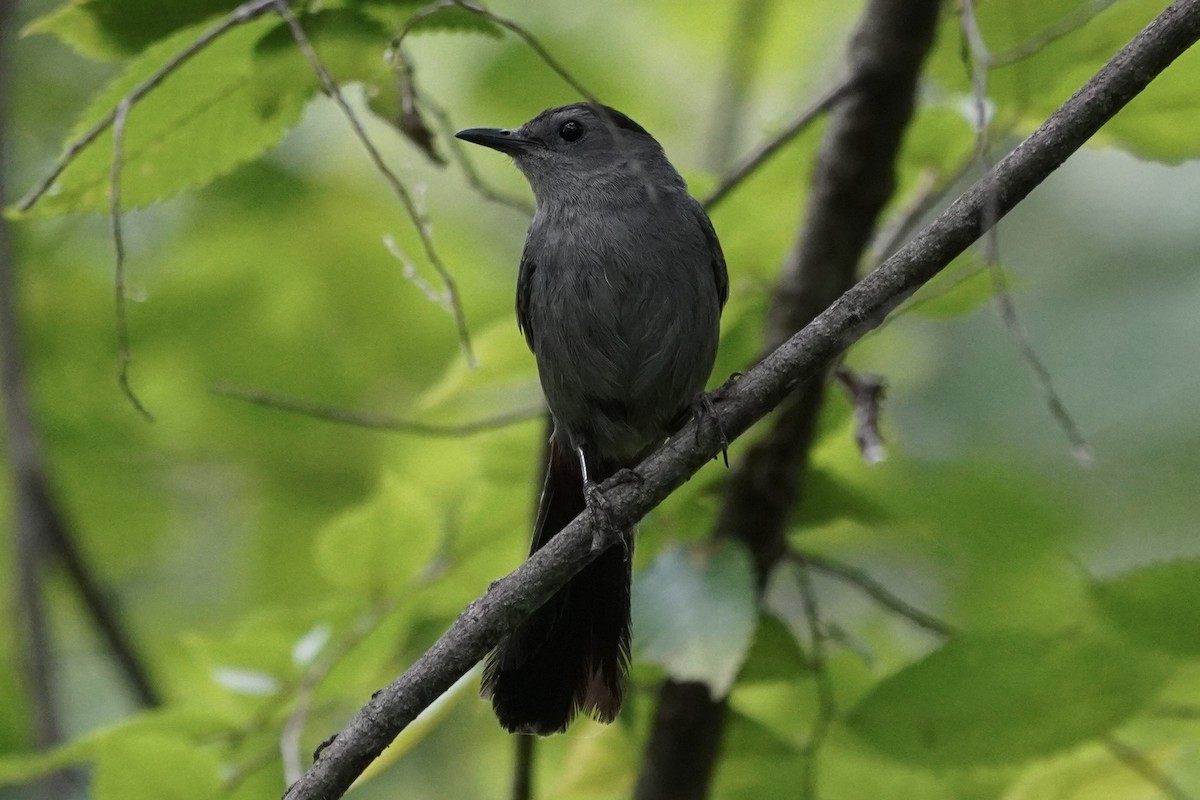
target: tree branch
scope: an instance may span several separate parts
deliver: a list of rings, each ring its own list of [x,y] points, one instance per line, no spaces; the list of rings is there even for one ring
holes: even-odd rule
[[[1177,0],[1129,43],[1039,128],[945,210],[925,230],[749,371],[717,391],[715,409],[725,435],[732,438],[741,434],[805,382],[820,375],[830,361],[882,321],[886,314],[941,270],[984,232],[985,205],[991,203],[1001,217],[1014,207],[1200,36],[1200,0]],[[627,529],[721,451],[722,437],[712,424],[694,420],[638,467],[642,482],[607,481],[604,487],[611,525],[599,525],[587,511],[508,576],[493,583],[484,595],[472,602],[446,632],[411,668],[376,695],[318,755],[315,764],[285,795],[289,800],[327,800],[341,796],[353,781],[419,713],[463,675],[524,617],[545,601],[611,542],[592,548],[595,530]]]
[[[458,438],[499,429],[536,418],[546,413],[544,406],[529,407],[456,424],[441,424],[425,423],[366,412],[324,405],[297,398],[290,398],[260,391],[219,384],[210,389],[211,393],[256,405],[303,415],[317,419],[372,429],[432,437]]]
[[[248,0],[215,23],[185,48],[171,58],[124,97],[121,102],[126,106],[126,111],[157,87],[173,72],[231,29],[256,18],[271,8],[275,0]],[[99,120],[90,128],[69,142],[64,151],[49,173],[18,202],[17,209],[22,212],[28,211],[53,185],[75,158],[115,122],[120,111],[119,105]]]
[[[476,360],[457,283],[439,254],[433,241],[431,224],[425,212],[393,171],[389,168],[356,114],[344,97],[339,86],[324,65],[287,0],[273,0],[272,6],[286,24],[298,48],[317,76],[325,92],[336,104],[370,158],[377,172],[383,177],[398,199],[415,228],[427,259],[444,286],[442,298],[455,323],[461,348],[470,366],[478,366]]]
[[[939,0],[871,0],[850,39],[845,86],[836,102],[816,163],[803,227],[777,281],[766,325],[765,341],[768,351],[803,327],[852,285],[885,203],[893,195],[896,156],[913,111],[920,68],[933,40],[938,20]],[[787,525],[802,493],[810,451],[823,398],[825,380],[810,380],[783,402],[768,433],[752,446],[731,473],[713,536],[737,539],[747,547],[755,564],[759,588],[764,587],[774,566],[787,555]],[[673,788],[685,773],[715,771],[716,750],[708,762],[699,762],[682,747],[661,749],[653,755],[672,759],[668,764],[644,765],[663,778],[655,788],[640,782],[638,800],[706,797],[706,791],[681,796]],[[805,796],[812,796],[826,710],[831,707],[827,677],[817,674],[821,703],[810,752],[806,753]],[[669,679],[661,690],[660,703],[687,699],[671,690]],[[683,743],[680,731],[654,731],[651,737]],[[726,701],[705,695],[696,700],[715,706]],[[659,719],[687,718],[680,712],[663,713]],[[701,715],[723,726],[723,717],[712,713]],[[721,729],[709,733],[709,738],[720,740]]]

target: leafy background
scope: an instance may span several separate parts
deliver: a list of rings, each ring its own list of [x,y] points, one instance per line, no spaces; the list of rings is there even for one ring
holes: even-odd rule
[[[134,386],[157,420],[145,423],[116,388],[110,244],[103,210],[111,140],[102,138],[32,213],[14,221],[25,351],[55,487],[85,554],[112,591],[167,702],[154,712],[138,711],[61,573],[49,569],[55,674],[71,742],[48,757],[31,754],[17,625],[0,629],[0,797],[26,798],[25,782],[55,763],[88,763],[92,798],[277,797],[283,786],[279,737],[298,703],[309,709],[295,752],[306,754],[429,645],[464,605],[524,555],[543,427],[537,420],[470,437],[429,438],[344,427],[213,395],[221,383],[411,419],[455,424],[537,404],[534,368],[512,320],[512,287],[526,216],[473,193],[459,169],[436,167],[377,116],[368,130],[427,210],[440,253],[459,283],[481,368],[467,368],[451,317],[422,293],[383,243],[388,235],[434,286],[412,226],[272,16],[235,30],[162,86],[129,116],[125,201],[147,207],[126,215]],[[820,750],[820,796],[854,798],[1145,798],[1163,791],[1114,755],[1114,741],[1193,796],[1200,795],[1200,545],[1196,536],[1200,435],[1193,406],[1200,387],[1200,260],[1198,150],[1200,57],[1188,54],[1000,226],[999,251],[1025,328],[1096,454],[1090,467],[1079,466],[990,302],[991,285],[970,257],[849,356],[853,367],[887,376],[887,463],[865,466],[854,448],[848,403],[831,392],[808,491],[792,532],[794,547],[848,563],[964,633],[945,644],[829,577],[814,578],[833,643],[827,661],[839,713]],[[744,556],[704,544],[723,471],[711,464],[641,526],[638,599],[636,685],[623,717],[608,729],[585,721],[540,747],[541,796],[616,797],[628,795],[663,672],[725,684],[738,671],[716,797],[792,796],[818,708],[793,570],[778,574],[755,626]],[[493,6],[529,26],[589,89],[654,131],[700,196],[726,165],[710,148],[722,67],[737,2],[571,4],[527,1]],[[76,0],[61,7],[33,0],[17,5],[26,33],[14,49],[10,174],[18,192],[44,176],[69,131],[82,129],[230,4],[208,0],[159,5],[137,0]],[[469,17],[435,18],[409,42],[419,84],[460,125],[512,125],[576,95],[524,46]],[[713,213],[733,275],[717,379],[753,361],[772,277],[793,239],[820,126],[799,138]],[[511,748],[469,677],[391,748],[358,797],[505,797]],[[770,2],[733,150],[743,153],[835,78],[859,4]],[[1122,0],[1081,29],[1018,64],[993,71],[989,84],[996,136],[1029,130],[1162,7],[1150,1]],[[903,155],[897,211],[926,171],[947,175],[973,147],[967,74],[954,14],[947,12]],[[359,109],[395,104],[383,50],[416,4],[344,0],[304,20],[318,48]],[[979,5],[980,25],[995,53],[1021,42],[1084,4],[990,0]],[[486,179],[521,197],[528,191],[505,159],[482,151],[468,155]],[[705,592],[726,601],[720,616],[679,613]],[[0,570],[14,575],[14,548],[2,547]],[[5,619],[18,618],[12,591],[3,595]]]

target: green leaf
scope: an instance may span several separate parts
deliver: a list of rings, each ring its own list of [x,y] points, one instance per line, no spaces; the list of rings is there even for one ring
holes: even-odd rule
[[[969,251],[958,258],[916,294],[909,308],[912,313],[932,319],[950,319],[964,316],[989,303],[995,295],[993,278],[988,267],[976,253]]]
[[[1127,647],[1123,641],[1095,632],[1077,630],[1056,635],[1029,634],[1010,632],[967,636],[951,641],[938,650],[881,682],[848,716],[850,728],[880,750],[900,759],[932,766],[956,766],[1012,763],[1038,758],[1104,734],[1136,712],[1155,693],[1172,669],[1168,660]]]
[[[1045,33],[1093,4],[1083,0],[1064,2],[1036,2],[1032,0],[1001,0],[976,5],[979,28],[992,56],[1003,56],[1040,41],[1044,43],[1016,61],[989,70],[987,99],[994,109],[992,119],[1001,130],[1014,125],[1019,131],[1028,131],[1039,124],[1163,9],[1161,0],[1123,0],[1094,15],[1086,24],[1069,34],[1046,41]],[[1175,162],[1200,156],[1200,141],[1190,133],[1200,127],[1200,106],[1195,101],[1195,89],[1200,71],[1200,51],[1186,53],[1150,85],[1148,89],[1103,128],[1093,143],[1117,145],[1143,157]],[[962,36],[957,30],[941,37],[929,63],[928,75],[945,88],[965,94],[971,93],[967,68],[962,59]]]
[[[153,43],[178,30],[234,8],[239,4],[232,0],[174,0],[165,3],[160,0],[72,0],[56,10],[34,20],[24,29],[23,34],[43,33],[53,35],[83,55],[96,60],[117,60],[137,54]]]
[[[425,32],[478,33],[495,38],[503,37],[503,32],[495,23],[483,16],[460,7],[448,6],[417,21],[410,29],[412,33]]]
[[[175,739],[210,740],[229,731],[233,724],[228,717],[207,706],[203,709],[180,706],[174,706],[145,712],[108,727],[99,728],[61,746],[45,751],[0,756],[0,786],[23,784],[70,766],[102,759],[107,755],[123,748],[117,741]]]
[[[648,569],[638,575],[634,585],[634,645],[643,658],[661,665],[672,678],[681,681],[696,681],[706,683],[714,697],[722,697],[728,692],[751,644],[757,618],[757,604],[753,571],[748,555],[739,545],[728,544],[687,547],[677,546],[665,550]]]
[[[472,345],[479,366],[471,366],[461,353],[449,364],[441,379],[424,394],[418,404],[420,421],[453,424],[467,423],[537,408],[544,403],[536,371],[536,364],[512,319],[504,318],[482,330],[473,331]]]
[[[437,508],[428,497],[395,476],[386,477],[376,494],[364,504],[345,513],[327,525],[318,536],[316,544],[317,565],[323,576],[335,587],[376,595],[391,596],[403,591],[431,564],[439,540],[440,518]]]
[[[97,739],[94,735],[84,738],[76,739],[56,748],[44,751],[17,753],[7,753],[0,757],[0,787],[29,783],[54,772],[86,761],[92,758],[97,748]]]
[[[274,145],[297,120],[315,85],[309,72],[295,72],[285,84],[255,55],[257,42],[276,21],[265,19],[250,22],[228,32],[181,66],[130,110],[125,125],[122,189],[122,208],[141,207],[188,188],[203,185]],[[113,149],[111,128],[89,145],[66,169],[53,190],[28,212],[33,217],[75,211],[107,211]],[[150,48],[98,94],[73,131],[72,139],[113,110],[122,98],[195,40],[198,28],[187,28]]]
[[[1091,584],[1091,592],[1100,610],[1113,625],[1138,644],[1182,656],[1200,656],[1200,559],[1189,559],[1153,565]]]
[[[1140,157],[1171,163],[1177,163],[1200,157],[1200,144],[1194,134],[1200,127],[1200,105],[1197,101],[1196,87],[1200,82],[1200,49],[1192,47],[1136,97],[1099,132],[1095,142],[1120,147]]]
[[[389,39],[388,33],[378,21],[350,9],[328,9],[304,15],[299,21],[307,37],[329,73],[340,83],[370,79],[376,81],[391,74],[384,56]],[[271,59],[273,68],[282,73],[310,76],[315,89],[319,80],[306,58],[297,46],[290,27],[284,22],[276,21],[275,27],[258,41],[255,50],[256,58]]]
[[[1139,800],[1167,796],[1157,792],[1147,781],[1147,776],[1116,757],[1108,748],[1098,745],[1032,766],[1004,795],[1004,800],[1091,800],[1102,798],[1114,800]],[[1146,765],[1164,775],[1173,775],[1173,762],[1177,762],[1176,748],[1139,748]]]
[[[779,619],[773,609],[768,608],[769,613],[762,615],[758,622],[751,647],[739,674],[739,685],[759,682],[795,681],[798,677],[811,674],[807,659],[795,635],[785,622]]]
[[[91,786],[91,796],[96,800],[205,800],[223,797],[225,793],[219,775],[220,765],[214,753],[189,740],[162,735],[137,734],[112,737],[101,750]]]

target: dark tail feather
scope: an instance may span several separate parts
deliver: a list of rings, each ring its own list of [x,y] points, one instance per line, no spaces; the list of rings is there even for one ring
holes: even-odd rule
[[[490,697],[500,723],[511,732],[546,734],[564,731],[574,716],[582,711],[604,722],[611,722],[620,709],[629,657],[632,537],[626,537],[629,546],[615,545],[599,556],[504,640],[489,658],[484,671],[483,696]],[[563,452],[552,442],[548,469],[540,503],[531,552],[540,548],[585,509],[581,474],[573,454]],[[600,483],[616,470],[604,465],[591,465],[592,479]]]

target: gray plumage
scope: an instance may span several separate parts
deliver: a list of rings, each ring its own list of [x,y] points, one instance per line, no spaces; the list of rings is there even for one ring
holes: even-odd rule
[[[534,536],[535,551],[585,508],[582,462],[588,479],[598,483],[621,469],[634,466],[680,424],[703,389],[715,359],[720,313],[729,291],[725,263],[710,221],[658,144],[642,127],[613,108],[579,103],[547,110],[516,130],[469,129],[458,137],[508,153],[532,185],[537,208],[526,238],[517,285],[517,320],[535,357],[554,426],[551,457]],[[578,709],[610,722],[620,707],[629,644],[629,567],[633,540],[608,550],[508,638],[491,658],[483,681],[502,723],[511,730],[546,733],[564,729]]]

